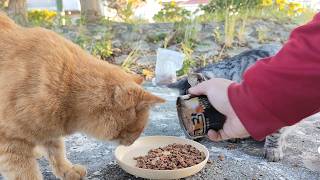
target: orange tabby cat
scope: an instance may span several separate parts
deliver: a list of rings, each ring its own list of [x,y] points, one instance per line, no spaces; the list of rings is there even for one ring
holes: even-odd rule
[[[139,76],[126,73],[116,66],[94,58],[77,46],[53,32],[42,28],[24,28],[17,25],[6,16],[0,13],[0,172],[5,178],[17,180],[23,179],[30,180],[42,179],[33,151],[36,147],[40,147],[44,150],[56,176],[68,180],[80,179],[86,175],[86,169],[79,165],[74,165],[66,159],[63,137],[76,132],[80,132],[104,140],[116,140],[121,144],[130,145],[141,134],[147,121],[150,106],[165,101],[145,91],[139,85],[143,80]]]

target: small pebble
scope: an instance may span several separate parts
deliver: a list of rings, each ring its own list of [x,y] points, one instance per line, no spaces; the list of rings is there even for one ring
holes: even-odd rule
[[[225,160],[225,156],[222,154],[221,153],[218,157],[220,161],[224,161]]]

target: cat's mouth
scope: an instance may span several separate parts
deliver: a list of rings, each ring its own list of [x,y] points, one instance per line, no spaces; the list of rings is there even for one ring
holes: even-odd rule
[[[132,144],[133,144],[134,141],[122,140],[119,141],[119,142],[121,145],[128,146]]]
[[[137,138],[138,140],[139,136],[140,135],[135,134],[131,134],[130,136],[129,134],[124,137],[119,137],[121,138],[117,139],[117,142],[121,145],[129,146],[130,145],[134,143]]]

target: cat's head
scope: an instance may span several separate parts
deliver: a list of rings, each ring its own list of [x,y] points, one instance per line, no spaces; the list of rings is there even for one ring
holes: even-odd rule
[[[156,104],[166,102],[161,98],[156,96],[146,91],[139,87],[124,87],[124,89],[117,87],[115,93],[116,97],[114,98],[118,100],[119,106],[123,108],[121,112],[123,113],[122,116],[124,122],[124,125],[118,135],[114,140],[118,141],[121,144],[125,145],[129,145],[133,143],[140,135],[143,131],[148,121],[149,115],[149,111],[152,106]]]
[[[143,78],[135,75],[130,75],[130,77],[123,81],[121,80],[115,85],[103,87],[103,88],[107,93],[105,97],[96,98],[90,102],[86,102],[88,107],[82,107],[82,110],[78,110],[85,116],[79,117],[81,124],[76,124],[80,128],[76,128],[87,134],[103,140],[112,140],[124,145],[130,145],[138,138],[143,131],[148,121],[150,108],[156,104],[165,102],[165,100],[146,91],[139,85],[143,82]],[[102,89],[98,92],[95,93],[100,96]],[[89,115],[85,117],[88,113]]]

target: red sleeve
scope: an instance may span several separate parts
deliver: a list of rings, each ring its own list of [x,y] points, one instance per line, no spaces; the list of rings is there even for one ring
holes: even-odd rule
[[[298,122],[304,118],[320,111],[320,14],[319,12],[311,22],[303,26],[298,27],[292,32],[288,41],[283,47],[275,56],[261,60],[245,72],[243,80],[240,84],[235,83],[230,86],[228,90],[229,99],[233,108],[247,130],[253,138],[260,140],[284,126],[292,125]]]

